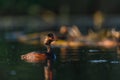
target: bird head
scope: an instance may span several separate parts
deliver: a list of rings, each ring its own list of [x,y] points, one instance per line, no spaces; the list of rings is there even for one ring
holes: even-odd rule
[[[52,33],[48,33],[48,34],[45,39],[44,42],[45,45],[51,45],[51,42],[55,41],[56,39],[54,34]]]

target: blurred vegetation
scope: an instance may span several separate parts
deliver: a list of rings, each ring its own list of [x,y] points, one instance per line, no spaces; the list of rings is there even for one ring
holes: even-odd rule
[[[98,1],[94,0],[73,0],[75,1],[71,0],[0,0],[0,14],[4,15],[8,14],[6,15],[10,14],[8,15],[12,14],[10,15],[27,14],[28,14],[30,10],[31,12],[32,8],[33,10],[34,8],[33,13],[35,9],[35,12],[39,12],[43,9],[46,9],[51,10],[57,13],[59,13],[61,7],[64,6],[68,6],[70,9],[70,13],[73,14],[78,14],[76,15],[84,14],[82,15],[89,14],[87,15],[92,14],[96,11],[98,10],[102,10],[100,11],[104,12],[108,14],[118,14],[120,13],[119,6],[120,2],[119,0],[113,1],[115,0],[96,0]]]
[[[35,12],[37,13],[41,12],[39,11],[42,10],[43,6],[44,8],[55,9],[54,7],[57,6],[56,0],[49,1],[47,0],[16,0],[18,1],[14,0],[0,0],[0,14],[4,14],[3,15],[7,14],[11,15],[9,14],[13,15],[18,14],[29,14],[30,11],[34,12],[35,14]]]

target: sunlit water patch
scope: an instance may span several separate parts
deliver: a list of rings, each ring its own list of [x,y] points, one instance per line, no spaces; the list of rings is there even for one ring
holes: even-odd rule
[[[119,64],[120,62],[120,61],[116,60],[110,60],[112,61],[106,60],[90,60],[87,62],[94,63],[108,63],[115,64]]]

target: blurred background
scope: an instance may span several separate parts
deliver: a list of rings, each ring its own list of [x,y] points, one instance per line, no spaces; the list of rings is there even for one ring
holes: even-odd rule
[[[56,80],[94,80],[119,80],[120,68],[120,46],[119,48],[120,34],[119,32],[120,28],[120,0],[58,0],[60,1],[54,0],[0,0],[0,76],[1,80],[44,80],[44,71],[43,69],[44,65],[40,63],[41,64],[32,64],[21,60],[20,56],[29,52],[34,51],[46,51],[45,45],[41,44],[40,40],[46,33],[46,31],[51,31],[57,33],[58,39],[60,39],[54,46],[54,51],[57,57],[57,58],[54,64],[54,71]],[[68,31],[69,39],[66,33],[61,36],[60,33],[64,33],[66,30],[65,26],[70,29],[69,33]],[[70,42],[68,46],[67,44],[68,40]],[[64,29],[60,30],[64,25]],[[58,34],[59,31],[59,36]]]
[[[81,27],[82,32],[85,32],[82,30],[86,30],[89,28],[94,26],[93,17],[96,12],[101,12],[104,17],[104,26],[107,27],[113,27],[117,28],[118,31],[119,27],[119,13],[120,15],[119,4],[120,2],[117,0],[113,1],[115,0],[94,0],[77,0],[71,1],[73,0],[66,1],[68,0],[62,0],[58,1],[54,0],[50,1],[46,0],[42,1],[44,0],[17,0],[19,1],[11,0],[12,1],[6,0],[1,0],[0,3],[1,4],[0,9],[0,28],[11,29],[11,30],[14,29],[36,30],[53,29],[54,29],[59,26],[64,24],[69,25],[76,25],[80,27]]]

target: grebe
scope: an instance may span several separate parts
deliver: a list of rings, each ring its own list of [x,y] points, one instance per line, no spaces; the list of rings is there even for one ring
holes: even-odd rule
[[[51,49],[51,44],[54,40],[55,42],[55,37],[53,33],[49,33],[46,37],[44,41],[44,43],[47,48],[47,52],[45,53],[35,52],[31,52],[21,56],[21,59],[31,63],[38,63],[42,61],[46,61],[45,62],[44,70],[45,80],[53,80],[53,69],[54,55]]]
[[[53,33],[49,33],[46,37],[44,41],[45,46],[47,47],[47,52],[46,53],[34,51],[32,52],[30,52],[21,56],[21,59],[27,61],[25,62],[36,63],[43,61],[47,59],[50,59],[50,57],[54,57],[53,56],[51,48],[51,41],[52,43],[55,39],[55,37]]]

